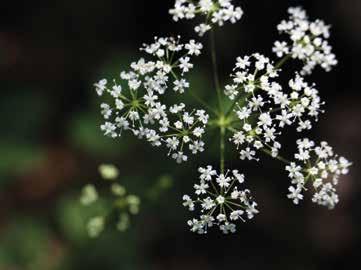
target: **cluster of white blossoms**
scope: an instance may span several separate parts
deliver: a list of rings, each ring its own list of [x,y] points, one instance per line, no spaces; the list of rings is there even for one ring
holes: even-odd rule
[[[187,207],[190,211],[194,211],[197,205],[200,207],[200,217],[189,220],[187,224],[191,227],[191,231],[201,234],[206,234],[209,227],[218,226],[221,231],[225,234],[236,232],[236,226],[235,222],[239,220],[244,222],[248,219],[252,219],[259,211],[256,209],[257,203],[253,201],[249,189],[242,190],[240,187],[244,182],[244,175],[237,170],[228,171],[224,174],[218,174],[210,165],[204,168],[200,167],[198,170],[200,174],[200,183],[194,185],[195,195],[196,199],[194,200],[188,195],[183,195],[183,206]]]
[[[275,67],[267,57],[259,54],[254,54],[250,56],[238,57],[236,66],[232,75],[233,83],[225,87],[225,94],[232,100],[236,101],[236,105],[234,110],[239,121],[233,126],[232,130],[234,134],[231,140],[237,147],[240,152],[240,158],[250,160],[255,159],[256,150],[263,149],[271,152],[272,156],[276,157],[282,145],[276,139],[283,128],[296,123],[298,132],[312,127],[311,122],[308,118],[313,118],[317,120],[322,103],[314,86],[309,86],[300,75],[296,74],[295,78],[289,81],[290,94],[285,92],[282,88],[280,84],[273,80],[279,75],[279,70]]]
[[[234,24],[242,18],[243,11],[240,7],[236,7],[232,4],[232,0],[176,0],[173,8],[168,11],[173,16],[173,20],[177,22],[182,19],[186,19],[189,20],[195,18],[198,13],[204,16],[205,20],[204,22],[196,26],[195,29],[199,36],[203,36],[205,33],[211,29],[213,25],[223,26],[225,22],[230,22]]]
[[[204,142],[201,140],[209,117],[205,110],[195,110],[187,111],[183,103],[167,107],[161,99],[170,88],[175,92],[182,94],[190,85],[183,76],[192,68],[191,57],[199,55],[203,46],[193,40],[186,44],[180,44],[179,39],[155,37],[155,42],[149,45],[144,45],[140,50],[156,59],[152,61],[147,61],[143,58],[131,64],[131,71],[120,73],[121,83],[114,81],[110,85],[105,78],[95,84],[96,91],[100,97],[105,93],[110,94],[113,103],[101,103],[101,112],[106,122],[100,126],[105,135],[114,138],[121,136],[123,130],[131,130],[138,138],[144,138],[154,146],[166,145],[169,150],[169,155],[179,163],[187,160],[187,150],[195,154],[204,150]]]
[[[348,173],[351,163],[343,157],[340,157],[334,154],[332,147],[326,142],[321,142],[320,145],[315,145],[315,142],[306,138],[301,140],[297,140],[298,151],[295,155],[296,162],[292,162],[286,166],[286,170],[289,174],[292,181],[292,185],[289,188],[288,198],[292,199],[295,204],[298,204],[303,198],[302,190],[306,190],[306,184],[310,185],[314,188],[315,192],[312,199],[313,202],[326,207],[333,209],[339,200],[336,190],[340,175],[344,175]]]
[[[332,52],[332,49],[327,40],[330,35],[329,30],[330,26],[326,25],[322,20],[309,21],[307,14],[301,7],[293,7],[288,10],[290,16],[289,20],[283,20],[278,26],[279,32],[289,35],[290,41],[276,41],[274,45],[273,50],[280,59],[285,55],[291,55],[293,59],[298,59],[304,61],[304,66],[301,72],[301,75],[310,74],[317,65],[320,65],[324,70],[329,71],[337,64],[337,60],[335,56]]]
[[[311,73],[317,65],[328,71],[338,63],[328,43],[329,27],[322,20],[309,21],[305,11],[300,6],[288,9],[290,18],[281,22],[278,26],[279,33],[289,35],[289,41],[275,41],[273,51],[280,60],[275,64],[267,57],[258,53],[237,58],[236,65],[230,77],[232,82],[222,88],[218,77],[214,35],[211,35],[212,62],[218,107],[214,108],[210,102],[199,97],[196,92],[190,92],[190,84],[184,76],[193,68],[192,58],[201,54],[202,44],[192,40],[185,44],[180,43],[180,38],[156,38],[152,44],[145,44],[141,49],[150,60],[140,59],[130,65],[130,71],[121,72],[119,84],[116,79],[109,83],[105,78],[94,85],[99,96],[107,95],[107,102],[101,103],[101,112],[106,122],[100,126],[105,135],[114,138],[120,137],[123,131],[128,130],[138,137],[146,139],[152,146],[166,148],[169,156],[179,163],[187,161],[189,153],[196,154],[205,150],[204,135],[213,129],[219,131],[220,169],[219,173],[210,166],[199,168],[200,182],[194,185],[195,199],[187,195],[183,195],[183,204],[191,211],[195,210],[196,206],[200,206],[200,215],[188,221],[191,231],[201,234],[207,233],[209,227],[217,226],[224,234],[236,232],[235,221],[251,219],[258,211],[248,189],[241,189],[240,185],[244,183],[244,176],[236,170],[225,172],[225,143],[227,138],[237,149],[241,160],[259,160],[258,153],[263,152],[287,164],[286,168],[292,180],[288,196],[297,205],[303,198],[303,192],[309,182],[315,190],[312,201],[332,209],[338,201],[336,187],[340,175],[348,173],[348,167],[352,164],[344,158],[334,154],[331,147],[324,141],[317,147],[313,141],[306,139],[297,141],[299,152],[295,155],[296,161],[290,162],[279,154],[281,149],[280,135],[284,128],[294,125],[296,130],[300,132],[311,129],[313,122],[317,121],[324,105],[314,84],[306,82],[304,76]],[[234,23],[241,19],[243,12],[240,7],[235,7],[232,0],[175,0],[175,5],[169,12],[175,21],[194,18],[199,14],[204,18],[203,22],[194,28],[201,37],[215,26],[221,26],[226,22]],[[291,59],[301,60],[304,64],[303,69],[287,80],[289,85],[283,86],[278,82],[282,66]],[[171,93],[179,96],[187,91],[204,109],[189,109],[180,101],[168,103],[166,97]],[[89,197],[84,200],[87,204],[96,198],[93,190],[88,190]],[[98,228],[101,223],[98,218],[94,223]],[[206,110],[210,112],[214,118],[210,118]]]

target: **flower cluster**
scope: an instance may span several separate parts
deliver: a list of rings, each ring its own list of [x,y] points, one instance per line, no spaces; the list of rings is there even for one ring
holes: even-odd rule
[[[257,208],[257,203],[252,200],[249,189],[242,190],[239,186],[244,183],[244,175],[239,173],[238,170],[228,171],[224,174],[218,174],[210,165],[205,168],[199,167],[200,178],[200,183],[194,185],[196,199],[194,200],[188,195],[183,195],[183,205],[191,211],[195,210],[196,205],[200,205],[200,217],[189,220],[187,224],[191,227],[191,231],[201,234],[206,234],[209,227],[218,226],[221,231],[225,234],[236,232],[236,226],[234,222],[240,220],[245,222],[248,219],[252,219],[258,212]]]
[[[287,118],[293,118],[298,125],[297,127],[297,131],[300,132],[304,130],[308,130],[312,128],[312,124],[310,120],[305,118],[309,117],[317,122],[319,114],[325,112],[320,108],[324,104],[319,97],[319,93],[314,84],[312,86],[306,82],[303,77],[298,74],[294,78],[289,81],[289,86],[292,91],[289,96],[289,102],[287,105],[287,111],[282,111],[282,115],[278,116],[279,121],[281,126],[289,123]]]
[[[315,88],[304,81],[303,77],[297,74],[294,79],[289,80],[289,87],[291,91],[289,94],[284,91],[279,83],[274,81],[279,72],[267,57],[259,54],[254,54],[250,56],[238,57],[234,72],[231,76],[233,79],[233,84],[225,86],[225,94],[232,100],[236,102],[235,111],[238,122],[234,121],[239,124],[234,126],[232,130],[234,134],[231,140],[237,147],[238,150],[241,146],[240,155],[241,159],[255,160],[256,150],[263,149],[271,152],[273,156],[277,156],[281,145],[276,139],[281,133],[281,129],[292,124],[297,123],[297,131],[301,132],[303,130],[312,128],[311,122],[307,117],[313,118],[317,120],[322,103]]]
[[[301,75],[310,74],[315,67],[319,64],[325,71],[330,71],[337,63],[336,56],[332,53],[332,49],[327,40],[330,35],[329,30],[330,26],[326,25],[322,20],[309,21],[307,14],[301,7],[293,7],[288,10],[289,16],[290,14],[289,20],[283,20],[278,26],[279,32],[289,35],[290,40],[289,42],[283,41],[276,41],[274,45],[273,50],[279,58],[289,54],[293,57],[292,58],[301,60],[304,62],[304,66],[301,72]]]
[[[289,174],[292,184],[289,188],[288,198],[292,199],[295,204],[297,204],[304,198],[302,193],[306,188],[306,184],[310,183],[315,191],[312,200],[315,203],[333,209],[339,200],[336,190],[340,175],[344,175],[348,173],[351,163],[343,157],[340,157],[334,154],[332,147],[326,142],[322,142],[316,146],[315,142],[306,138],[297,141],[298,151],[295,155],[297,162],[292,162],[286,166],[286,170]]]
[[[185,44],[180,42],[180,38],[155,38],[152,44],[144,44],[141,50],[146,56],[130,64],[130,69],[120,73],[120,82],[114,79],[111,83],[104,79],[95,84],[97,94],[106,98],[101,105],[101,113],[106,122],[100,126],[105,135],[114,138],[120,137],[123,131],[129,131],[138,138],[147,140],[152,146],[166,148],[168,155],[178,163],[187,162],[189,154],[196,154],[205,150],[204,135],[213,128],[219,130],[220,165],[221,171],[219,173],[210,166],[199,168],[200,182],[194,185],[195,193],[194,199],[187,195],[183,196],[183,205],[193,212],[198,205],[200,209],[199,216],[188,221],[191,231],[201,234],[207,233],[209,227],[218,227],[224,234],[236,232],[236,220],[251,219],[258,211],[248,189],[241,189],[240,185],[244,183],[244,176],[237,170],[225,171],[225,142],[227,138],[236,147],[242,160],[258,160],[258,152],[263,152],[287,164],[286,169],[291,180],[288,197],[297,205],[303,198],[303,191],[310,182],[315,191],[312,202],[332,208],[338,203],[336,188],[340,175],[346,174],[351,163],[344,158],[334,154],[331,147],[324,141],[318,146],[308,139],[298,140],[298,152],[295,156],[296,161],[290,162],[280,155],[281,144],[280,135],[284,128],[294,125],[298,132],[311,129],[313,122],[318,120],[323,104],[315,85],[306,81],[304,76],[311,73],[317,65],[328,71],[338,63],[328,43],[329,27],[322,20],[310,21],[303,9],[297,7],[288,9],[290,17],[278,25],[279,33],[289,35],[289,40],[274,42],[273,52],[281,59],[275,64],[267,57],[258,53],[238,58],[230,78],[231,82],[222,88],[218,78],[214,34],[211,38],[212,58],[215,88],[217,95],[217,109],[190,90],[190,85],[185,76],[193,67],[192,58],[201,54],[204,45],[193,40]],[[176,0],[174,6],[169,12],[175,21],[195,18],[199,13],[205,20],[194,28],[200,37],[217,25],[221,26],[226,22],[234,23],[241,19],[243,12],[241,8],[234,6],[232,0]],[[292,59],[301,60],[304,64],[302,70],[294,74],[285,87],[278,82],[282,66]],[[186,91],[204,108],[189,109],[180,101],[167,103],[169,94],[180,96]],[[137,205],[135,199],[128,200],[121,187],[115,185],[111,192],[118,197],[119,207],[130,204]],[[83,204],[91,204],[99,198],[94,187],[88,186],[84,191]],[[92,235],[97,235],[104,225],[103,218],[98,216],[88,225]],[[101,169],[105,179],[111,179],[119,174],[114,168],[105,167]],[[117,228],[124,228],[129,220],[125,215]],[[209,110],[215,117],[211,119],[204,109]]]
[[[232,0],[201,0],[197,1],[189,0],[176,0],[173,8],[168,11],[173,16],[173,20],[177,22],[182,19],[187,19],[187,20],[195,18],[196,14],[200,14],[204,16],[205,20],[204,22],[196,26],[195,29],[199,36],[203,36],[205,33],[211,29],[213,25],[223,26],[225,22],[235,23],[240,20],[243,14],[241,7],[236,7],[232,4]]]
[[[182,94],[190,85],[183,76],[192,68],[191,57],[199,55],[203,46],[193,40],[186,44],[180,44],[179,39],[167,38],[155,38],[155,42],[144,46],[140,49],[156,60],[147,61],[143,58],[131,64],[131,72],[121,72],[120,76],[123,83],[117,83],[115,79],[112,85],[108,84],[107,80],[103,79],[95,84],[96,91],[100,97],[105,93],[109,94],[113,100],[113,104],[101,103],[101,112],[106,122],[100,126],[105,135],[115,138],[121,136],[123,130],[131,130],[137,137],[147,139],[154,147],[164,144],[169,148],[171,156],[179,162],[187,160],[187,155],[184,154],[186,144],[193,154],[203,151],[204,144],[201,140],[208,117],[204,110],[197,110],[187,111],[184,104],[178,104],[168,107],[164,104],[162,97],[171,88],[176,92]]]
[[[83,187],[80,199],[80,202],[85,206],[91,206],[98,203],[103,212],[96,215],[90,218],[87,223],[87,228],[89,236],[93,238],[99,236],[104,230],[108,220],[114,213],[117,217],[117,221],[116,228],[122,232],[128,229],[130,225],[130,216],[135,215],[139,213],[140,201],[139,197],[132,194],[128,194],[126,188],[119,184],[120,183],[115,182],[118,177],[119,170],[113,165],[109,164],[99,165],[99,172],[103,180],[110,181],[112,182],[110,186],[110,191],[112,198],[111,203],[100,199],[99,193],[94,185],[90,184]],[[114,205],[110,211],[105,208],[109,207],[101,207],[108,204]]]

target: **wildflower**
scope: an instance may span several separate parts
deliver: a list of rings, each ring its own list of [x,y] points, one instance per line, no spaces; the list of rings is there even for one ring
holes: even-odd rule
[[[105,221],[103,217],[101,216],[97,216],[92,218],[91,218],[87,224],[87,227],[88,233],[91,238],[95,238],[99,236],[100,234],[104,229]]]
[[[302,191],[306,189],[306,184],[310,183],[315,191],[312,200],[315,203],[333,209],[339,200],[336,191],[336,187],[339,181],[339,177],[348,173],[348,168],[352,165],[349,161],[343,157],[340,157],[334,153],[332,147],[326,142],[322,142],[318,146],[312,141],[306,138],[304,139],[297,140],[298,153],[295,154],[295,159],[299,161],[299,163],[293,162],[286,166],[286,171],[288,171],[293,184],[297,187],[291,186],[289,188],[290,194],[287,196],[296,204],[303,198]]]
[[[332,53],[332,49],[327,40],[330,35],[329,30],[330,26],[326,25],[322,20],[309,21],[307,14],[301,7],[293,7],[288,10],[290,16],[288,20],[283,20],[278,26],[279,32],[288,35],[289,39],[288,43],[285,41],[276,41],[273,50],[279,58],[289,54],[295,59],[298,59],[304,62],[304,66],[301,72],[302,75],[311,74],[313,70],[317,65],[321,66],[324,70],[329,71],[337,64],[336,56]]]
[[[206,19],[205,23],[198,24],[195,28],[195,32],[201,36],[202,36],[214,26],[214,25],[223,26],[225,22],[230,22],[233,24],[240,20],[243,15],[243,11],[240,7],[236,7],[232,4],[232,0],[201,0],[196,3],[190,0],[176,0],[173,8],[169,10],[170,15],[172,15],[173,20],[177,22],[178,21],[184,19],[189,20],[195,18],[197,13],[200,13]]]
[[[131,63],[129,72],[122,71],[119,76],[124,83],[117,83],[114,79],[114,85],[110,88],[106,80],[102,80],[95,85],[97,93],[109,93],[114,100],[114,106],[102,102],[101,113],[106,121],[101,128],[105,135],[113,138],[120,137],[123,131],[128,130],[141,139],[145,139],[153,146],[158,147],[165,145],[169,150],[168,155],[180,163],[188,160],[187,148],[193,155],[204,151],[205,144],[202,139],[209,116],[204,110],[195,110],[187,111],[184,104],[175,104],[169,107],[163,103],[163,97],[169,88],[173,88],[174,92],[182,94],[190,87],[189,82],[182,76],[192,68],[191,57],[200,55],[203,45],[192,40],[185,44],[180,44],[180,39],[156,37],[153,43],[143,45],[140,50],[152,58],[149,62],[143,58]]]
[[[96,82],[94,85],[96,89],[97,94],[100,96],[102,96],[104,91],[105,91],[107,83],[107,80],[105,79],[100,80],[97,84]]]
[[[105,78],[94,84],[97,95],[107,98],[100,106],[100,111],[104,121],[100,128],[104,135],[113,138],[121,137],[124,131],[146,141],[153,147],[165,148],[168,156],[179,164],[189,160],[189,155],[203,152],[206,148],[204,137],[208,133],[207,125],[218,128],[220,132],[220,166],[223,170],[219,173],[210,166],[198,168],[200,182],[193,184],[195,198],[183,195],[183,205],[191,211],[200,210],[200,215],[187,221],[191,231],[203,234],[208,233],[208,228],[217,227],[225,234],[236,232],[236,221],[251,219],[258,213],[257,203],[253,201],[249,190],[240,188],[244,181],[244,175],[237,170],[224,171],[225,138],[235,145],[241,160],[258,160],[259,151],[287,163],[285,169],[291,181],[287,196],[296,205],[305,198],[303,193],[307,188],[315,190],[311,201],[332,209],[339,201],[336,189],[340,176],[348,173],[351,164],[347,159],[335,155],[332,148],[325,142],[317,146],[309,139],[297,140],[298,152],[294,155],[295,161],[289,162],[279,155],[282,148],[280,136],[285,129],[293,126],[297,132],[309,131],[322,112],[324,103],[321,99],[315,84],[306,81],[304,76],[311,73],[316,66],[320,66],[328,72],[338,63],[328,42],[330,27],[320,20],[310,21],[306,13],[302,8],[297,7],[288,9],[289,19],[281,22],[277,27],[278,31],[289,38],[275,41],[272,51],[280,60],[276,63],[260,53],[237,57],[235,66],[230,76],[230,83],[224,86],[224,94],[231,104],[228,110],[223,95],[217,90],[219,108],[214,108],[195,94],[186,76],[194,67],[193,59],[201,54],[204,46],[193,39],[185,43],[178,37],[155,37],[154,41],[141,47],[143,57],[131,63],[128,69],[120,72],[120,77],[110,82]],[[174,21],[194,19],[199,16],[205,19],[193,28],[198,35],[202,36],[214,28],[223,26],[226,22],[235,23],[241,19],[243,12],[241,8],[234,5],[232,0],[177,0],[169,11]],[[118,229],[122,231],[129,227],[129,215],[138,213],[140,200],[135,196],[126,194],[126,190],[118,184],[112,184],[111,189],[116,207],[123,212],[119,217]],[[292,58],[302,61],[304,65],[301,71],[295,73],[286,85],[281,85],[279,78],[282,65]],[[189,93],[206,109],[212,111],[216,118],[211,119],[206,110],[199,108],[190,108],[183,103],[167,103],[175,94],[178,98],[185,93]],[[88,204],[96,200],[96,192],[89,188],[84,191],[83,203]],[[117,177],[118,173],[104,167],[103,178],[112,180]],[[100,219],[95,219],[91,227],[94,234],[102,230]]]
[[[123,196],[126,194],[126,189],[122,186],[117,183],[115,183],[111,185],[111,191],[114,195],[122,197]]]
[[[115,166],[111,164],[103,164],[99,166],[99,172],[102,178],[106,180],[113,180],[117,178],[119,174],[119,171],[116,166]]]
[[[323,112],[321,108],[323,104],[314,85],[308,84],[300,74],[296,73],[294,77],[290,81],[286,92],[280,84],[274,81],[278,76],[279,71],[267,57],[257,53],[250,56],[238,57],[234,72],[231,76],[233,79],[233,84],[226,86],[225,94],[235,102],[235,107],[234,112],[240,121],[234,127],[234,132],[233,136],[230,140],[235,144],[240,151],[240,159],[257,160],[256,155],[257,150],[265,150],[271,152],[273,157],[277,157],[282,144],[277,140],[283,128],[296,124],[296,130],[299,132],[311,128],[312,124],[311,120],[317,121],[319,114]],[[236,100],[241,96],[240,102]],[[254,74],[258,74],[257,78]]]
[[[129,228],[130,224],[130,218],[128,214],[126,213],[121,213],[119,216],[119,220],[116,226],[116,227],[120,232],[124,232],[125,231]]]
[[[228,171],[224,174],[222,173],[218,174],[210,165],[205,168],[201,167],[198,170],[200,174],[199,178],[201,183],[194,185],[195,193],[197,199],[193,200],[190,196],[186,195],[183,196],[183,205],[191,211],[195,210],[196,205],[200,206],[201,214],[199,218],[194,218],[188,221],[191,231],[201,234],[207,233],[209,227],[218,226],[220,230],[225,234],[236,232],[236,224],[232,223],[238,220],[246,221],[246,219],[250,219],[259,212],[256,208],[257,204],[252,199],[250,195],[250,191],[246,189],[244,190],[239,189],[240,184],[244,183],[244,175],[239,173],[238,170]]]
[[[98,198],[98,194],[96,188],[92,185],[89,184],[84,187],[83,186],[82,193],[80,200],[83,205],[89,205],[95,202]]]

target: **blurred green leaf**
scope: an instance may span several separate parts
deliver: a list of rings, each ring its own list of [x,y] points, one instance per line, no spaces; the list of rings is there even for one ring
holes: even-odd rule
[[[46,256],[50,256],[51,234],[46,225],[37,220],[24,217],[20,218],[16,218],[12,223],[5,227],[5,233],[2,234],[0,238],[0,269],[14,269],[11,267],[19,267],[19,269],[30,270],[46,269],[43,266],[47,260]]]
[[[105,137],[102,133],[99,127],[101,120],[94,115],[90,114],[84,114],[76,116],[69,126],[68,132],[70,139],[71,143],[76,147],[81,149],[84,151],[96,156],[101,155],[111,155],[113,156],[126,149],[127,144],[120,144],[119,141],[108,137]]]
[[[9,180],[8,176],[11,174],[21,173],[32,167],[35,164],[44,157],[44,152],[40,148],[36,146],[31,144],[27,144],[13,141],[0,141],[0,148],[2,152],[0,156],[0,184],[5,184]]]
[[[30,142],[37,140],[39,130],[49,116],[50,101],[45,99],[42,93],[37,90],[31,89],[15,91],[14,89],[8,94],[4,93],[0,101],[0,121],[7,127],[1,131],[1,139],[8,138],[16,139],[16,136],[19,140],[24,141],[24,138],[30,139]]]
[[[160,198],[160,197],[162,194],[173,186],[174,181],[171,175],[163,175],[156,181],[154,185],[150,187],[146,194],[149,199],[155,201]]]

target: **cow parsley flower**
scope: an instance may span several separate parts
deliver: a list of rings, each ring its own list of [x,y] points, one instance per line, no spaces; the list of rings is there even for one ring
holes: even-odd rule
[[[94,185],[89,184],[83,187],[81,196],[80,201],[83,205],[87,206],[92,204],[98,200],[98,193]]]
[[[329,31],[330,27],[321,20],[310,21],[305,11],[300,7],[293,7],[288,10],[290,16],[288,20],[283,20],[278,26],[278,32],[289,35],[289,41],[276,41],[274,45],[273,50],[279,58],[289,54],[292,58],[301,60],[304,62],[304,66],[301,72],[302,75],[311,74],[313,70],[317,65],[321,66],[324,70],[329,71],[337,64],[337,60],[335,54],[332,53],[332,49],[327,40],[330,35]]]
[[[201,14],[204,18],[204,23],[199,24],[195,28],[195,32],[200,36],[202,36],[214,26],[214,25],[223,26],[225,22],[230,22],[233,24],[240,20],[243,15],[243,11],[240,7],[236,7],[232,4],[232,0],[201,0],[197,1],[189,0],[176,0],[173,8],[169,10],[170,15],[172,15],[174,21],[178,21],[184,19],[189,20],[195,18],[197,14]]]
[[[316,145],[315,142],[306,138],[304,139],[297,140],[298,151],[295,155],[295,161],[286,166],[286,170],[289,174],[288,175],[291,179],[292,184],[289,188],[290,192],[288,196],[296,204],[303,199],[302,191],[306,189],[307,184],[314,190],[312,201],[317,204],[333,209],[339,200],[338,196],[336,192],[336,187],[339,181],[340,176],[348,173],[351,163],[346,159],[335,154],[334,153],[332,147],[326,142],[321,142],[320,145]]]
[[[321,107],[323,104],[320,99],[314,85],[310,85],[297,73],[294,78],[289,81],[289,85],[287,89],[283,89],[281,85],[275,81],[279,74],[280,70],[276,68],[268,58],[257,53],[250,56],[238,57],[234,72],[231,76],[233,83],[225,87],[225,94],[232,100],[236,101],[234,112],[239,121],[234,121],[232,141],[240,151],[240,158],[249,160],[256,159],[256,151],[261,149],[271,152],[272,156],[276,157],[281,147],[281,143],[277,139],[284,127],[297,123],[297,131],[301,132],[306,129],[311,129],[312,125],[312,120],[318,121],[318,115],[322,112]]]
[[[188,221],[191,231],[201,234],[206,234],[209,227],[217,226],[225,234],[236,232],[236,226],[235,222],[239,220],[244,222],[248,219],[252,219],[258,212],[257,208],[257,203],[253,201],[249,189],[242,190],[240,186],[244,183],[244,175],[237,170],[228,171],[224,174],[218,174],[211,165],[204,168],[201,166],[198,170],[200,174],[199,178],[200,182],[194,185],[195,193],[195,200],[188,195],[183,195],[183,206],[187,207],[190,211],[195,211],[197,205],[200,209],[200,214],[199,218],[194,218]]]
[[[119,171],[117,167],[111,164],[103,165],[105,164],[99,166],[98,170],[101,177],[105,181],[112,181],[108,193],[110,190],[110,195],[106,200],[98,195],[104,192],[98,192],[94,185],[89,184],[83,187],[80,199],[80,202],[85,206],[91,206],[96,205],[98,214],[92,217],[88,220],[86,225],[89,237],[96,238],[101,234],[109,223],[113,221],[115,216],[118,216],[116,227],[119,231],[123,232],[130,227],[130,223],[131,215],[136,215],[139,213],[141,201],[139,197],[133,194],[129,194],[126,188],[118,183],[117,184],[117,179],[119,176]]]
[[[284,129],[293,126],[299,132],[311,129],[313,124],[323,112],[323,102],[314,83],[307,82],[304,76],[311,73],[316,66],[320,66],[328,72],[338,63],[328,43],[329,27],[322,20],[310,21],[302,8],[297,7],[288,9],[289,19],[278,24],[278,31],[289,38],[285,40],[276,40],[272,50],[280,60],[276,64],[265,56],[258,53],[237,58],[228,84],[224,86],[218,81],[215,34],[211,35],[210,43],[217,107],[207,100],[203,100],[191,86],[185,75],[194,68],[193,59],[201,54],[204,45],[193,40],[182,44],[180,37],[155,37],[153,42],[142,46],[143,57],[131,63],[129,68],[120,73],[120,77],[112,80],[102,79],[94,84],[96,94],[104,99],[100,105],[100,111],[105,121],[99,127],[105,135],[115,139],[127,132],[145,140],[154,147],[164,147],[169,157],[179,164],[188,161],[190,154],[197,154],[205,151],[204,136],[216,129],[219,135],[220,169],[219,173],[210,166],[199,168],[199,181],[194,186],[194,196],[183,195],[183,205],[191,211],[200,210],[200,214],[187,222],[192,231],[202,234],[207,233],[209,227],[217,227],[225,234],[236,232],[236,221],[250,219],[258,213],[257,204],[253,201],[249,190],[240,188],[244,181],[244,175],[235,170],[225,171],[226,138],[235,146],[241,160],[259,160],[259,153],[263,152],[287,164],[286,169],[291,180],[287,196],[295,205],[304,200],[304,191],[310,187],[315,190],[311,201],[332,209],[338,202],[336,188],[340,175],[347,174],[351,163],[344,158],[334,154],[332,148],[324,141],[318,146],[309,139],[297,140],[298,151],[295,155],[295,161],[290,162],[280,155],[281,147],[280,136]],[[232,0],[176,0],[173,8],[169,11],[174,21],[195,19],[197,15],[205,19],[195,27],[195,31],[200,37],[217,26],[222,26],[227,22],[235,23],[241,19],[243,12],[240,7],[235,7]],[[117,227],[121,231],[128,227],[129,215],[137,213],[139,201],[130,195],[126,196],[126,189],[112,182],[111,193],[119,199],[116,204],[128,209],[120,215]],[[282,86],[280,77],[283,65],[292,58],[303,61],[304,65],[301,71],[294,74],[291,78],[287,78],[288,84]],[[90,186],[83,190],[83,204],[91,204],[97,200],[97,194]],[[202,108],[189,108],[179,99],[187,92]],[[93,235],[102,230],[100,219],[95,219],[91,225]]]
[[[144,138],[152,145],[156,147],[164,145],[169,149],[168,155],[180,163],[188,160],[187,150],[194,154],[204,151],[204,143],[202,139],[209,116],[204,110],[195,110],[187,111],[183,103],[168,106],[163,103],[163,95],[171,89],[175,92],[182,94],[190,87],[189,82],[182,76],[192,68],[191,57],[200,55],[203,45],[192,40],[185,44],[180,44],[179,39],[169,38],[156,38],[152,44],[144,44],[141,50],[155,59],[147,62],[143,57],[130,65],[131,71],[120,73],[121,83],[113,81],[113,85],[108,85],[107,79],[103,79],[95,85],[97,93],[101,96],[107,93],[113,98],[113,104],[101,103],[101,112],[106,122],[100,126],[105,135],[114,138],[121,136],[123,131],[130,131],[139,138]]]
[[[87,224],[87,229],[89,237],[94,238],[98,237],[103,231],[104,230],[105,222],[104,217],[100,216],[97,216],[90,219]]]

